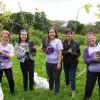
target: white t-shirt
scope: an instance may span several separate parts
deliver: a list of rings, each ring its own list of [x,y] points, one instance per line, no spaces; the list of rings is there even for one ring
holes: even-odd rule
[[[6,57],[4,54],[9,53],[14,54],[14,49],[13,45],[8,43],[7,45],[2,45],[0,42],[0,50],[4,51],[3,52],[3,54],[0,54],[0,68],[3,69],[7,69],[11,67],[12,67],[12,62],[11,58]]]
[[[95,53],[99,51],[100,51],[100,43],[98,43],[97,46],[93,47],[90,47],[89,45],[89,55],[93,54],[91,53]]]
[[[51,41],[48,45],[46,49],[47,53],[46,51],[46,62],[56,64],[58,63],[58,52],[59,50],[63,50],[63,46],[61,40],[57,39],[55,39]]]

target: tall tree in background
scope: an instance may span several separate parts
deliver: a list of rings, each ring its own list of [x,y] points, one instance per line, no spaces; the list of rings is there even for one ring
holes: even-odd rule
[[[67,27],[71,29],[77,34],[83,34],[81,32],[84,27],[84,24],[81,24],[80,22],[72,20],[70,20],[69,22],[68,20],[68,23]]]
[[[32,14],[28,12],[21,12],[23,11],[17,13],[13,13],[11,17],[12,21],[12,32],[18,32],[22,29],[27,29],[28,31],[29,28],[33,28],[34,30],[34,18],[33,14]]]
[[[9,31],[9,23],[11,22],[10,18],[11,14],[10,11],[6,11],[5,8],[5,3],[4,5],[2,1],[0,1],[0,30],[4,29],[8,29]]]
[[[35,29],[39,29],[40,31],[47,32],[48,27],[52,26],[51,25],[50,21],[46,18],[46,16],[45,12],[39,12],[36,8],[36,11],[34,15],[35,20],[34,27]]]

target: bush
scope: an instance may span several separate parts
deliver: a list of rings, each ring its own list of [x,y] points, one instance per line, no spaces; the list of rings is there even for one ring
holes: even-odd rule
[[[29,29],[30,36],[35,36],[41,39],[46,37],[48,35],[38,30],[35,30]]]
[[[15,46],[15,43],[19,42],[18,41],[18,35],[14,34],[12,34],[11,37],[11,44],[12,42]]]
[[[86,44],[86,40],[85,36],[79,35],[74,34],[76,35],[73,36],[74,40],[78,41],[81,45],[82,45]],[[64,34],[58,34],[59,38],[63,41],[65,38]]]
[[[37,45],[41,45],[41,39],[35,36],[31,36],[30,39],[32,41]]]
[[[28,32],[30,33],[30,37],[31,41],[33,41],[37,44],[35,45],[40,45],[41,44],[41,40],[46,37],[47,37],[47,34],[44,34],[43,32],[36,30],[32,30],[32,29]],[[80,43],[80,45],[86,45],[86,37],[84,36],[75,34],[73,37],[74,39]],[[14,34],[11,36],[11,40],[14,45],[17,41],[18,43],[18,35]],[[60,40],[61,38],[62,42],[65,38],[64,34],[59,33],[58,36]],[[100,43],[100,35],[98,34],[96,34],[97,38],[97,42],[98,40]]]

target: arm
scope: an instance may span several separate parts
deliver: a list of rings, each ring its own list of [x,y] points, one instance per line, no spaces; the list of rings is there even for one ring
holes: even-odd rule
[[[58,70],[62,67],[61,66],[62,54],[62,50],[60,50],[62,49],[58,50],[58,61],[57,68]]]
[[[84,51],[83,55],[84,61],[86,64],[89,64],[93,62],[93,58],[89,56],[88,52],[88,48],[87,47]]]
[[[8,53],[9,52],[5,52],[1,50],[0,49],[0,54],[1,54],[8,58],[12,58],[14,56],[14,52],[10,52]]]
[[[58,70],[62,68],[61,67],[62,55],[63,46],[61,40],[58,44],[58,61],[57,68]]]

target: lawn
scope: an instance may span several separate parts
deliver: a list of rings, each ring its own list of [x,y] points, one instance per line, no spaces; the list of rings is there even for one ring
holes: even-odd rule
[[[30,91],[30,90],[26,92],[23,91],[22,80],[22,74],[20,69],[18,60],[14,56],[13,63],[13,68],[15,83],[15,94],[16,95],[12,96],[9,91],[7,79],[5,78],[5,74],[2,81],[2,87],[4,95],[4,100],[82,100],[84,94],[84,90],[86,79],[86,75],[85,71],[84,73],[80,75],[80,73],[86,69],[86,66],[83,61],[82,54],[79,59],[80,61],[79,66],[78,64],[76,83],[77,88],[76,95],[73,99],[70,95],[71,91],[69,86],[69,88],[65,88],[64,75],[63,68],[62,70],[60,82],[61,82],[60,88],[60,92],[59,95],[56,96],[54,93],[55,92],[50,92],[49,90],[37,89],[32,90],[34,91]],[[45,66],[45,57],[42,51],[38,46],[37,48],[37,53],[35,59],[35,70],[38,74],[40,76],[47,78],[47,76]],[[98,86],[97,83],[93,92],[92,100],[98,100]],[[84,47],[82,45],[81,50],[82,53],[84,48]]]

